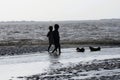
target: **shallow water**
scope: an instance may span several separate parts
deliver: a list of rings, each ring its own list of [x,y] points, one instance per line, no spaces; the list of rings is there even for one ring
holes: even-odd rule
[[[27,53],[29,54],[24,55],[8,56],[0,57],[0,79],[5,80],[11,79],[13,80],[17,80],[16,78],[20,76],[26,76],[38,74],[48,71],[52,69],[54,69],[66,66],[72,66],[73,62],[75,64],[82,62],[80,63],[89,62],[90,62],[96,59],[98,60],[109,59],[116,58],[120,58],[120,49],[119,47],[117,48],[102,48],[102,50],[97,52],[90,52],[88,48],[84,48],[87,50],[83,53],[79,52],[76,52],[75,48],[66,48],[62,49],[62,51],[61,56],[50,56],[48,52],[44,51],[46,52],[38,52],[31,54]]]

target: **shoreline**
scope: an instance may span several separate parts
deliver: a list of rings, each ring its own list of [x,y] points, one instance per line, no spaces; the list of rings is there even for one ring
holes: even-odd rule
[[[118,40],[62,40],[59,42],[63,45],[79,45],[77,44],[84,45],[91,45],[89,44],[96,45],[119,45],[120,47],[120,41]],[[13,40],[1,40],[0,42],[0,46],[17,46],[32,45],[48,45],[48,41],[41,40],[37,39],[17,39]]]
[[[0,56],[4,56],[9,55],[11,56],[16,55],[20,55],[28,53],[32,54],[30,53],[38,52],[47,51],[48,45],[48,43],[47,42],[43,42],[38,40],[28,40],[24,39],[26,40],[14,41],[10,42],[12,41],[0,42]],[[84,43],[75,41],[73,42],[69,42],[70,41],[66,42],[61,42],[61,48],[72,48],[83,47],[87,47],[91,46],[96,47],[100,46],[102,48],[109,48],[116,47],[120,47],[120,43],[118,42],[116,42],[112,43],[112,42],[108,44],[109,43],[99,44],[101,43],[97,43],[93,42],[95,43],[89,42],[85,43],[84,41]]]
[[[34,80],[39,80],[35,78],[40,78],[40,80],[50,80],[56,79],[61,80],[70,79],[72,80],[77,79],[82,80],[81,77],[88,77],[92,74],[94,76],[90,77],[92,79],[82,79],[85,80],[106,80],[107,78],[111,78],[108,80],[119,80],[120,72],[120,57],[119,53],[120,51],[120,47],[116,48],[102,48],[102,51],[92,52],[86,47],[85,46],[86,51],[83,53],[76,52],[75,48],[64,48],[63,47],[61,56],[57,57],[50,55],[49,55],[47,51],[39,52],[32,53],[23,55],[9,56],[5,57],[1,57],[1,71],[5,72],[4,73],[8,73],[12,74],[10,76],[5,74],[3,78],[7,76],[12,80],[21,80],[25,79],[26,80],[31,80],[36,79]],[[103,79],[96,78],[96,76],[101,76],[102,78]],[[21,77],[22,79],[16,79],[17,77],[19,78]],[[103,73],[107,75],[102,76]],[[10,70],[13,69],[13,71]],[[10,68],[8,67],[11,66]],[[110,76],[108,76],[109,74]],[[17,66],[18,65],[20,66]],[[5,71],[4,70],[5,68]],[[111,75],[110,74],[111,72]],[[16,75],[17,74],[19,75]]]
[[[37,79],[44,80],[48,79],[51,80],[57,79],[61,80],[65,80],[68,79],[72,80],[76,79],[83,80],[107,80],[105,79],[109,80],[107,79],[112,80],[119,80],[120,78],[120,65],[119,67],[120,63],[120,58],[116,58],[112,59],[98,60],[93,60],[92,62],[80,63],[82,62],[78,63],[80,64],[74,65],[74,63],[72,63],[74,66],[63,67],[58,69],[55,69],[51,70],[48,72],[43,73],[29,76],[22,76],[24,77],[20,76],[16,78],[30,80],[34,79],[39,80]],[[92,75],[92,76],[89,75],[93,74]],[[110,74],[111,72],[111,76]],[[105,72],[107,73],[104,73]]]

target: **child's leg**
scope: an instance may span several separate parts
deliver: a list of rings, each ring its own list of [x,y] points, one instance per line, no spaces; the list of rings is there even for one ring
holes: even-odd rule
[[[50,48],[52,44],[49,44],[48,51],[49,53]]]
[[[57,48],[56,48],[51,52],[54,53],[54,51],[57,51]]]
[[[53,51],[51,52],[54,53],[54,51],[57,51],[57,47],[58,48],[56,44],[55,47]]]
[[[59,43],[59,56],[61,53],[61,47]]]

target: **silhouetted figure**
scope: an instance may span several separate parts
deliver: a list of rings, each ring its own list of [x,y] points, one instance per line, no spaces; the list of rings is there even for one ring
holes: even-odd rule
[[[89,47],[90,51],[100,51],[102,49],[99,47],[95,48],[90,46]]]
[[[49,26],[49,31],[47,35],[49,42],[48,52],[49,52],[51,45],[54,44],[53,33],[53,27],[51,26]]]
[[[78,52],[84,52],[85,50],[86,49],[82,48],[77,47],[76,50]]]
[[[53,36],[55,48],[54,49],[52,52],[53,54],[55,50],[56,52],[58,48],[59,50],[59,54],[60,56],[61,52],[60,40],[59,31],[58,33],[59,25],[57,24],[55,24],[54,27],[55,30],[53,32]]]

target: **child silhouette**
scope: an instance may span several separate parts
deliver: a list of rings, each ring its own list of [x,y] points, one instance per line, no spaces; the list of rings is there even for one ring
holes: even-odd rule
[[[54,44],[53,33],[53,27],[51,26],[49,26],[49,31],[47,35],[49,42],[48,52],[49,52],[51,45]]]
[[[60,56],[61,52],[60,40],[59,31],[58,33],[59,26],[60,25],[56,24],[54,26],[55,31],[54,29],[53,33],[54,45],[55,47],[53,51],[52,52],[53,54],[55,50],[56,52],[58,48],[59,50],[59,54]]]

